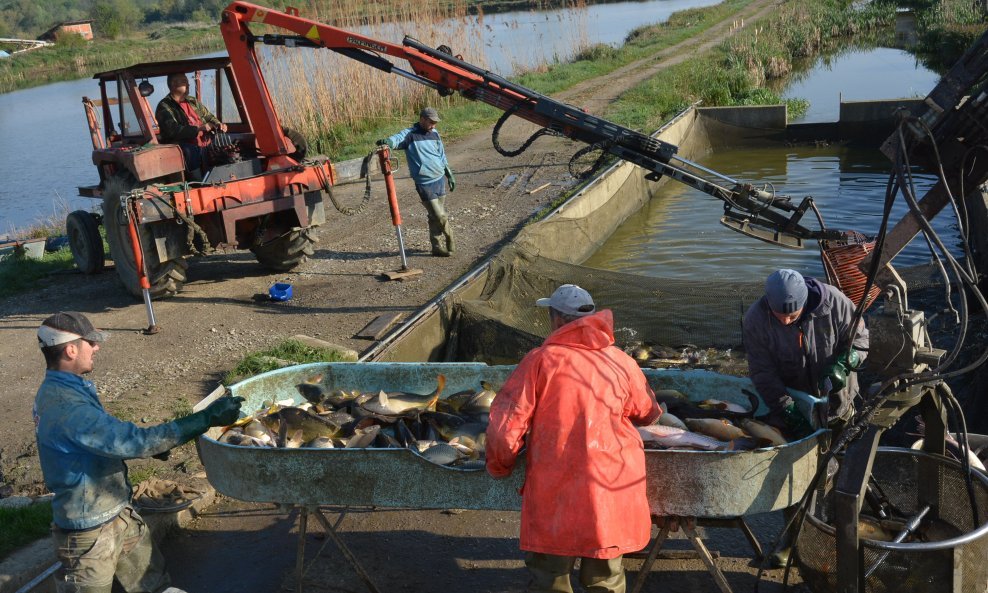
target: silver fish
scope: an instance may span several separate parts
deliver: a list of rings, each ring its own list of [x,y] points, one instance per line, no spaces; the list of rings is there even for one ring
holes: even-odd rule
[[[727,450],[731,443],[711,438],[705,435],[672,427],[658,425],[638,426],[638,431],[643,441],[656,443],[664,447],[683,447],[706,450]]]

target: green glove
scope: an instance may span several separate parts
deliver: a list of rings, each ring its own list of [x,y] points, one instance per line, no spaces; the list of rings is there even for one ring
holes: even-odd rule
[[[833,363],[825,368],[819,383],[819,391],[822,396],[826,396],[840,391],[847,385],[848,375],[859,367],[861,362],[859,353],[854,349],[843,352],[838,355]]]
[[[387,139],[379,139],[375,141],[375,145],[379,146],[383,146],[386,145],[390,147],[388,148],[393,148],[390,144]]]
[[[452,193],[455,189],[455,178],[450,168],[447,165],[445,168],[445,175],[448,181],[449,189]]]
[[[795,403],[791,403],[783,409],[782,414],[787,431],[796,439],[801,439],[813,433],[814,430],[811,424],[797,408]]]
[[[178,427],[182,442],[190,440],[206,432],[212,426],[226,426],[235,422],[239,417],[241,403],[245,400],[240,397],[223,397],[214,402],[204,409],[193,414],[175,420],[174,422]]]

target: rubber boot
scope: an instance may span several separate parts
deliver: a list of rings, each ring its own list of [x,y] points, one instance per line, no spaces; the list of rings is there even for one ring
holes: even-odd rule
[[[446,249],[450,255],[455,252],[454,240],[449,227],[448,222],[447,224],[446,231],[444,232],[446,243]]]
[[[448,242],[446,238],[448,233],[448,218],[444,209],[445,196],[429,200],[425,200],[422,202],[427,211],[430,239],[433,256],[449,257],[450,252],[447,246]]]

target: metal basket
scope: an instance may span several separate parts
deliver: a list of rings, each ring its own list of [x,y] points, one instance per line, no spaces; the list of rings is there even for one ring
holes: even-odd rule
[[[988,477],[977,470],[972,472],[979,524],[975,525],[962,467],[954,460],[909,449],[879,448],[874,461],[872,475],[892,504],[906,515],[916,514],[920,508],[919,466],[922,460],[936,464],[938,505],[929,515],[935,516],[927,542],[897,543],[861,539],[862,569],[866,574],[877,562],[878,566],[864,579],[865,587],[861,593],[984,593],[988,587]],[[829,593],[836,590],[836,535],[832,522],[834,514],[833,497],[828,494],[818,498],[797,538],[797,566],[806,585],[815,593]]]

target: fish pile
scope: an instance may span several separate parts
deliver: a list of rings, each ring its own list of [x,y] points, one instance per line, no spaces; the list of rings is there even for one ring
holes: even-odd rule
[[[674,347],[658,345],[650,345],[642,343],[637,343],[624,346],[624,351],[635,359],[641,367],[663,369],[671,368],[682,369],[706,369],[722,374],[737,376],[747,376],[747,363],[743,353],[739,355],[730,349],[704,348],[689,344]]]
[[[481,382],[480,389],[463,391],[441,399],[446,383],[445,375],[439,374],[435,391],[425,394],[392,391],[365,392],[358,389],[330,389],[323,383],[321,374],[295,386],[306,402],[296,405],[293,400],[264,403],[261,408],[226,428],[218,440],[223,443],[242,446],[292,448],[407,448],[433,463],[465,469],[483,469],[485,464],[486,432],[491,404],[497,392],[486,382]]]
[[[749,408],[732,402],[710,399],[694,403],[679,391],[667,389],[656,391],[656,397],[664,412],[655,424],[637,428],[646,448],[721,451],[749,450],[784,445],[787,441],[778,429],[752,418],[759,402],[754,394],[745,392],[749,400]]]

